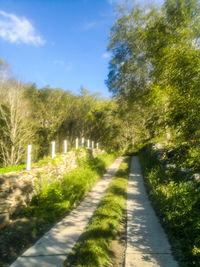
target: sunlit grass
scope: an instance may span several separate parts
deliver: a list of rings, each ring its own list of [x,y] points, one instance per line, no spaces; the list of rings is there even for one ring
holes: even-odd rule
[[[110,163],[114,160],[115,156],[116,155],[105,153],[99,157],[93,158],[84,157],[79,160],[79,166],[75,169],[64,175],[62,179],[57,180],[56,178],[49,180],[50,177],[42,176],[38,183],[36,187],[37,194],[34,198],[30,206],[26,207],[23,211],[24,215],[31,217],[31,216],[44,219],[46,221],[50,222],[54,222],[65,214],[73,207],[84,198],[84,197],[97,180],[98,180],[105,171]]]
[[[122,219],[126,206],[126,193],[127,189],[129,166],[128,167],[129,158],[124,162],[122,163],[115,177],[111,183],[105,195],[101,201],[89,225],[86,230],[80,238],[72,252],[67,259],[64,264],[64,266],[94,267],[103,266],[108,266],[109,261],[110,257],[110,249],[111,243],[115,236],[119,228],[120,222]]]
[[[16,165],[11,165],[6,167],[0,168],[0,174],[2,174],[12,172],[21,171],[25,169],[25,165],[20,165],[14,166]]]

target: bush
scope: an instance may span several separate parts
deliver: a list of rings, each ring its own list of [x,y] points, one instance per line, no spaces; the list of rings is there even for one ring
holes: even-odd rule
[[[169,170],[171,171],[164,172],[161,168],[155,154],[152,154],[149,147],[146,147],[140,151],[140,158],[144,175],[145,183],[151,199],[156,210],[161,219],[161,221],[169,236],[174,253],[181,266],[199,266],[200,258],[200,240],[199,236],[200,224],[200,194],[198,185],[194,182],[186,177],[179,174],[175,171]]]
[[[50,222],[53,222],[64,215],[84,197],[89,190],[105,171],[109,164],[114,160],[115,156],[112,154],[103,153],[105,154],[95,158],[85,157],[80,156],[78,159],[79,166],[75,169],[63,176],[62,180],[58,180],[55,178],[50,181],[47,177],[41,177],[39,184],[38,183],[36,187],[37,195],[33,200],[30,206],[24,209],[23,213],[28,216],[32,216],[42,218]]]

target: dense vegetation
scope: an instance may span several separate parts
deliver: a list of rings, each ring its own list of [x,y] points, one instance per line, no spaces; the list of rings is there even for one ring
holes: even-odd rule
[[[156,6],[144,7],[136,5],[132,8],[121,7],[116,21],[111,31],[110,42],[108,48],[112,55],[107,83],[110,90],[114,95],[116,100],[123,109],[120,109],[120,116],[129,123],[131,131],[126,133],[131,134],[135,151],[147,144],[159,142],[165,149],[165,159],[175,162],[177,167],[185,167],[195,172],[200,172],[200,42],[200,19],[200,2],[196,0],[165,0],[161,7]],[[181,266],[199,266],[200,258],[199,250],[200,246],[199,231],[200,220],[199,213],[200,201],[198,185],[186,176],[174,170],[163,172],[160,166],[153,156],[143,151],[141,158],[150,195],[169,234],[173,248]]]
[[[110,262],[110,255],[111,257],[110,249],[111,243],[115,236],[119,228],[119,225],[125,211],[126,205],[126,193],[128,181],[129,168],[128,159],[124,162],[123,162],[120,167],[114,178],[108,188],[105,195],[101,201],[92,219],[85,232],[83,233],[72,252],[68,257],[63,266],[84,266],[93,267],[108,266]]]
[[[103,174],[106,170],[109,165],[114,159],[114,154],[105,153],[94,158],[86,154],[86,156],[79,156],[84,150],[83,148],[77,152],[78,162],[79,166],[75,169],[66,174],[61,180],[56,179],[56,177],[50,181],[49,177],[43,176],[39,179],[36,189],[37,194],[32,201],[31,205],[24,209],[24,214],[29,217],[35,217],[44,219],[46,221],[53,222],[63,215],[79,202],[81,200],[82,200],[89,190],[94,184]]]
[[[157,140],[163,141],[169,146],[176,148],[174,158],[180,165],[186,165],[194,169],[199,169],[200,157],[200,118],[199,114],[200,100],[200,92],[199,88],[200,76],[200,51],[199,47],[200,23],[199,19],[200,11],[200,3],[196,0],[165,0],[163,7],[152,7],[144,8],[136,5],[133,9],[121,9],[117,20],[111,31],[109,49],[112,54],[112,58],[110,62],[110,70],[107,82],[109,88],[121,104],[125,112],[120,111],[125,120],[128,121],[132,128],[134,143],[138,145],[145,142],[151,142]]]
[[[50,145],[51,141],[56,140],[56,152],[63,152],[63,140],[67,139],[69,149],[75,146],[75,139],[83,137],[98,142],[101,148],[106,148],[106,150],[123,150],[123,144],[126,145],[127,138],[123,133],[123,124],[118,113],[118,106],[115,100],[104,99],[96,94],[91,94],[85,89],[81,87],[79,95],[75,95],[69,91],[65,91],[58,88],[51,88],[47,87],[39,89],[33,84],[24,84],[15,80],[9,76],[5,79],[5,73],[7,69],[7,64],[2,60],[0,60],[0,165],[4,166],[23,164],[25,160],[27,145],[32,143],[33,147],[33,160],[36,161],[44,156],[49,154]]]
[[[167,171],[164,171],[159,163],[156,152],[152,152],[150,145],[141,150],[140,155],[140,160],[141,162],[145,180],[149,193],[151,199],[157,212],[161,219],[161,221],[167,232],[172,245],[172,247],[175,257],[178,259],[180,266],[199,266],[200,260],[200,239],[199,235],[200,217],[200,198],[199,185],[190,179],[189,179],[187,175],[181,175],[177,171],[172,169]]]

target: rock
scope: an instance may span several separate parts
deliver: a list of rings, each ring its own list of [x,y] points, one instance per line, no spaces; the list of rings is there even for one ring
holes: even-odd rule
[[[200,173],[194,173],[193,176],[194,179],[198,182],[200,182]]]
[[[180,172],[186,173],[190,173],[190,170],[186,168],[181,167],[179,170],[180,170]]]
[[[175,169],[177,167],[176,164],[168,164],[170,163],[166,164],[166,169]]]
[[[0,230],[4,228],[9,222],[9,213],[7,212],[3,213],[0,213]]]

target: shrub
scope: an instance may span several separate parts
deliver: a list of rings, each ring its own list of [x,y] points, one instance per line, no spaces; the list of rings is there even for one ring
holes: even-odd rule
[[[198,185],[187,177],[186,176],[182,176],[175,171],[170,170],[166,172],[162,171],[158,161],[156,160],[156,156],[150,152],[149,146],[140,151],[140,158],[144,175],[145,183],[149,192],[150,197],[157,212],[161,219],[161,221],[167,232],[175,255],[181,266],[199,266],[200,258],[200,240],[199,236],[200,224],[200,194]]]
[[[36,196],[33,200],[30,206],[24,209],[23,213],[28,216],[32,216],[42,218],[50,222],[53,222],[64,215],[84,197],[89,190],[105,171],[108,166],[114,159],[114,155],[105,153],[98,157],[94,158],[78,156],[79,166],[75,169],[68,173],[64,175],[62,179],[58,180],[55,178],[51,180],[47,177],[41,177],[41,178],[35,189],[38,192]]]

